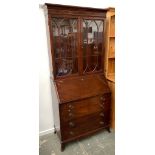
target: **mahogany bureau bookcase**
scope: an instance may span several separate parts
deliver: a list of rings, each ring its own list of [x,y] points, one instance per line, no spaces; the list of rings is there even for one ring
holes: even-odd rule
[[[52,64],[50,68],[51,68],[51,80],[54,84],[56,93],[57,93],[58,103],[53,102],[54,123],[55,133],[57,133],[61,143],[61,150],[63,150],[65,143],[90,135],[96,132],[101,130],[106,129],[110,132],[110,113],[111,93],[108,84],[104,75],[104,48],[105,40],[104,42],[105,21],[107,9],[101,9],[81,7],[60,5],[54,4],[49,4],[45,3],[45,8],[47,15],[48,27],[50,43],[50,55],[49,57]]]

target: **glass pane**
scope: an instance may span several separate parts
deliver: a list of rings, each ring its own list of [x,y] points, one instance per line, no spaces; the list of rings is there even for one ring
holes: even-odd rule
[[[102,70],[102,60],[103,54],[102,50],[103,42],[103,21],[101,20],[83,20],[83,47],[82,45],[83,52],[83,73],[99,71]]]
[[[56,76],[60,76],[74,74],[78,72],[77,55],[77,19],[59,18],[52,18],[52,23],[53,39],[53,43],[55,58]]]

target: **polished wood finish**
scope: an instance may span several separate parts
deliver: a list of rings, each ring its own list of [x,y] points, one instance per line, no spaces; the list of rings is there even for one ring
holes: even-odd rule
[[[85,16],[92,17],[102,17],[102,18],[106,17],[106,16],[105,12],[106,13],[108,9],[106,9],[93,8],[85,7],[71,6],[65,5],[53,4],[45,3],[45,6],[46,4],[48,10],[48,14],[50,14],[50,15],[58,17],[58,16],[63,17],[68,15],[69,17],[70,15],[75,17],[78,16],[76,17],[82,16],[87,17]]]
[[[60,103],[68,102],[74,100],[82,99],[87,98],[91,96],[95,96],[101,94],[109,92],[108,85],[106,81],[106,80],[103,75],[100,75],[96,74],[94,75],[81,76],[75,77],[71,77],[69,78],[56,80],[56,84],[58,93],[59,94]],[[89,89],[88,87],[89,85]]]
[[[109,126],[110,122],[110,118],[109,111],[105,112],[101,112],[95,113],[81,117],[82,118],[74,119],[74,120],[63,123],[62,124],[62,128],[63,128],[65,132],[63,132],[62,137],[64,140],[64,141],[66,140],[75,138],[81,136],[81,134],[84,134],[88,132]],[[94,120],[96,121],[91,121]]]
[[[83,116],[92,114],[98,112],[104,112],[110,109],[110,104],[109,104],[111,97],[109,93],[103,95],[101,95],[94,97],[87,98],[85,99],[72,102],[67,103],[65,104],[61,104],[60,108],[61,114],[61,118],[63,122],[77,118],[83,117]]]
[[[52,76],[51,74],[51,82],[54,82],[58,100],[58,103],[53,103],[55,131],[60,139],[61,146],[61,150],[63,151],[66,143],[92,134],[101,130],[106,129],[110,132],[111,92],[108,83],[104,75],[104,65],[105,43],[105,24],[106,14],[109,9],[101,9],[82,7],[70,6],[66,6],[54,4],[44,4],[47,7],[48,23],[50,35],[51,53],[50,57],[53,67],[49,69],[51,69]]]

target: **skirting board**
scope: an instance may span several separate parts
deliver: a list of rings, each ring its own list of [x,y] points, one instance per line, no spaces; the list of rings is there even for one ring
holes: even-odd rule
[[[53,128],[39,132],[39,136],[42,136],[47,134],[52,133],[54,132],[54,128]]]

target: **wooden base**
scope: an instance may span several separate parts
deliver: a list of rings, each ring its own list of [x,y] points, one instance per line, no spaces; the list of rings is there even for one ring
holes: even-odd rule
[[[107,130],[110,134],[111,132],[110,127],[108,127]]]
[[[61,143],[61,152],[63,152],[65,148],[65,143]]]
[[[76,136],[74,139],[64,142],[60,142],[61,144],[61,152],[63,152],[65,148],[65,146],[66,144],[75,140],[83,138],[88,136],[90,135],[86,135],[81,137],[76,138]],[[106,130],[110,133],[111,133],[110,126],[106,128],[104,128],[104,130]],[[100,131],[100,130],[99,129],[99,131]],[[95,133],[94,132],[94,134],[95,134]],[[102,130],[103,130],[103,129],[102,129]]]

